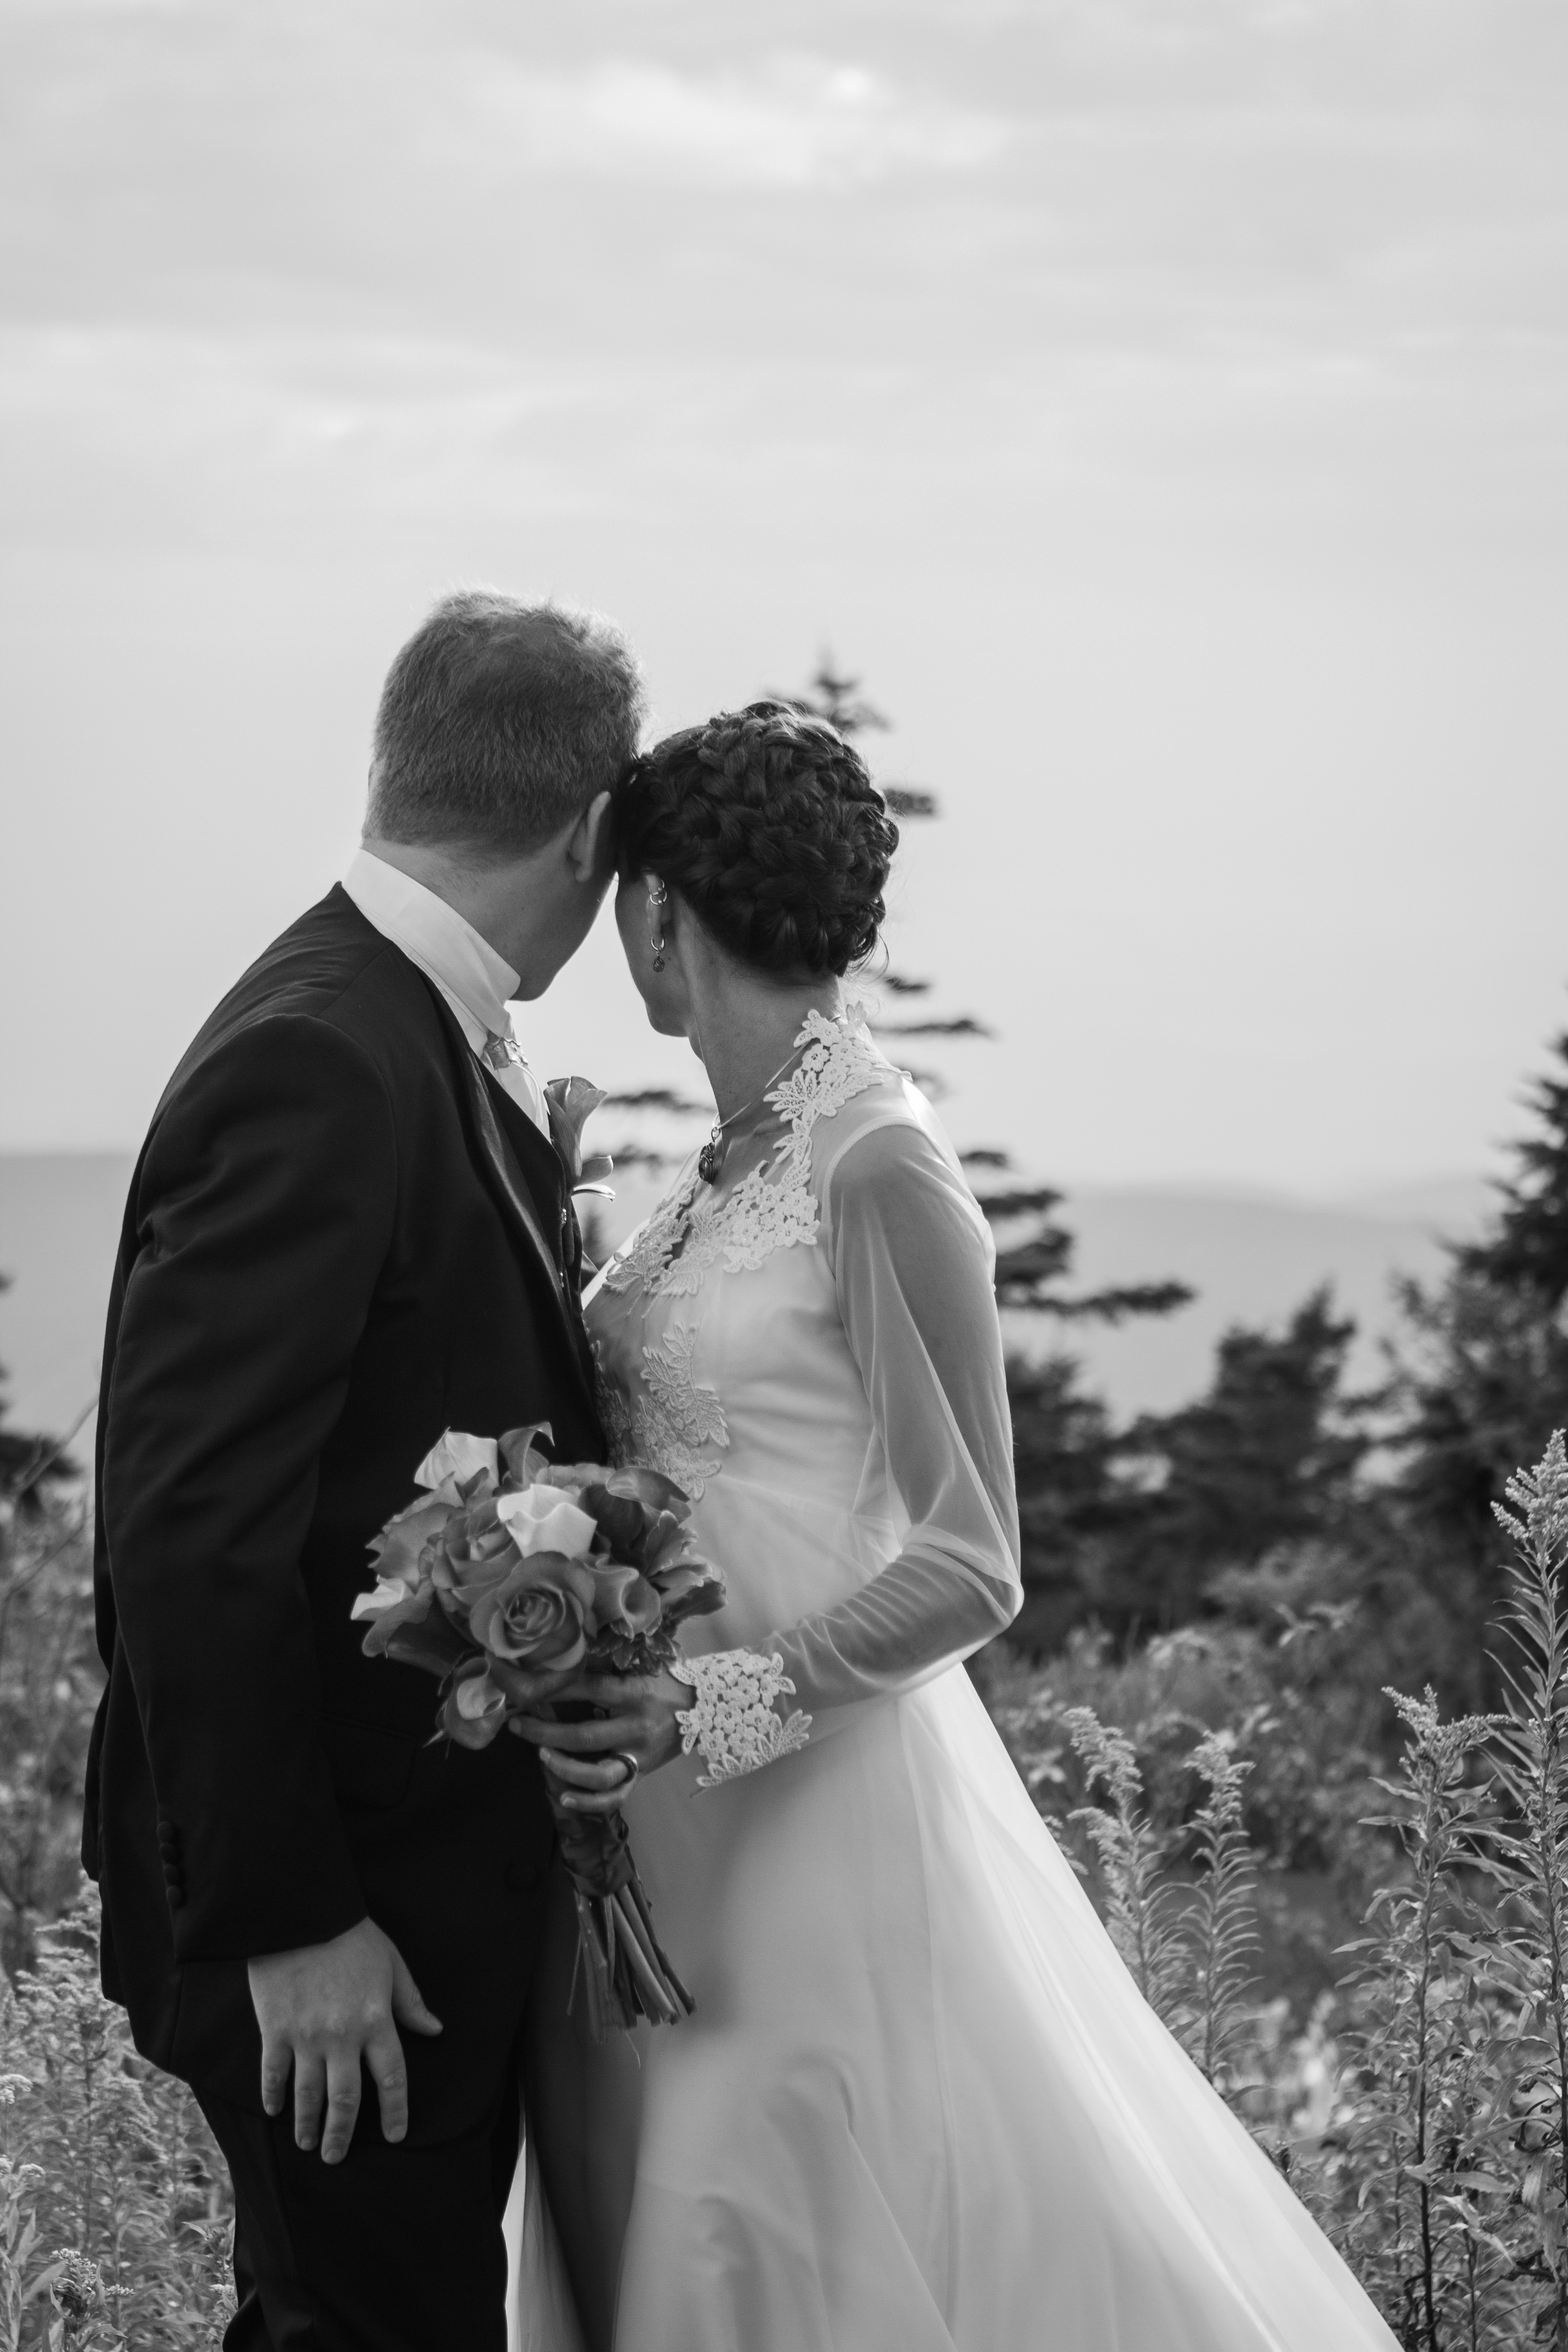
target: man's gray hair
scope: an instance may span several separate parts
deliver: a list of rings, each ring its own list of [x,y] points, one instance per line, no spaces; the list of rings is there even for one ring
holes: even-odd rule
[[[366,834],[401,844],[451,844],[490,857],[523,853],[538,846],[581,814],[596,794],[614,786],[636,753],[645,711],[643,682],[636,657],[619,632],[603,617],[547,603],[531,605],[486,588],[446,595],[399,653],[386,678],[376,718]]]

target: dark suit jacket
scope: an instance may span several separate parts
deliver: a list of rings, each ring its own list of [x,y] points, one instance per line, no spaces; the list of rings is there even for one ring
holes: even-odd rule
[[[576,1226],[554,1150],[477,1064],[438,992],[336,887],[268,950],[212,1014],[163,1094],[132,1178],[109,1311],[98,1437],[97,1622],[109,1681],[89,1759],[84,1861],[103,1889],[105,1990],[127,2006],[139,2048],[197,2085],[258,2108],[258,2041],[245,1977],[247,1957],[330,1939],[368,1914],[395,1938],[446,2033],[435,2042],[406,2034],[413,2139],[440,2138],[475,2124],[491,2103],[526,1991],[553,1831],[533,1749],[507,1735],[481,1754],[430,1744],[438,1685],[416,1668],[363,1657],[350,1603],[372,1580],[367,1539],[413,1496],[412,1471],[447,1425],[489,1435],[538,1419],[552,1423],[558,1459],[603,1458],[580,1313]]]

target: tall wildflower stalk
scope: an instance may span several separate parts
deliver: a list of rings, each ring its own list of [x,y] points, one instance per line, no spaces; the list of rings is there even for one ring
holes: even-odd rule
[[[7,2148],[0,2157],[0,2352],[19,2352],[26,2313],[52,2285],[58,2265],[40,2263],[37,2257],[38,2228],[35,2205],[45,2177],[41,2168],[30,2162],[16,2160]],[[16,2078],[0,2075],[0,2106],[7,2110],[14,2104],[19,2085]]]
[[[1210,2080],[1224,2089],[1247,2036],[1250,2019],[1247,1999],[1258,1941],[1254,1896],[1256,1867],[1243,1821],[1243,1790],[1251,1765],[1237,1758],[1229,1732],[1206,1732],[1186,1760],[1208,1790],[1191,1825],[1197,1883],[1191,1884],[1173,1874],[1173,1849],[1186,1839],[1162,1832],[1149,1819],[1134,1741],[1086,1707],[1074,1707],[1063,1717],[1090,1792],[1102,1788],[1106,1801],[1078,1808],[1068,1818],[1084,1827],[1099,1859],[1108,1929],[1144,1997]]]
[[[1350,1948],[1359,1960],[1347,1982],[1357,2017],[1347,2042],[1361,2078],[1361,2095],[1347,2137],[1349,2204],[1340,2232],[1344,2251],[1411,2352],[1486,2345],[1479,2292],[1474,2200],[1506,2185],[1484,2165],[1497,2126],[1476,2096],[1490,2043],[1485,2007],[1478,2004],[1474,1960],[1487,1925],[1473,1885],[1489,1864],[1496,1810],[1477,1762],[1496,1727],[1494,1718],[1474,1716],[1445,1723],[1430,1689],[1421,1700],[1389,1692],[1407,1733],[1396,1777],[1381,1781],[1391,1808],[1375,1821],[1396,1836],[1406,1865],[1400,1878],[1378,1887],[1366,1916],[1370,1934]],[[1488,2256],[1493,2268],[1507,2263],[1506,2249],[1495,2247]]]
[[[1243,1821],[1244,1785],[1252,1765],[1237,1758],[1230,1734],[1212,1731],[1203,1737],[1189,1760],[1209,1790],[1194,1819],[1199,1880],[1185,1930],[1194,1986],[1184,2037],[1189,2052],[1211,2083],[1224,2086],[1233,2074],[1248,2030],[1247,2001],[1259,1943],[1255,1903],[1256,1864]]]
[[[1507,1910],[1500,1950],[1521,2003],[1519,2133],[1525,2161],[1519,2199],[1530,2245],[1524,2263],[1548,2291],[1537,2322],[1537,2339],[1561,2352],[1568,2344],[1568,1617],[1563,1608],[1563,1578],[1568,1563],[1568,1449],[1559,1430],[1535,1469],[1518,1473],[1505,1488],[1510,1509],[1497,1506],[1497,1516],[1516,1547],[1501,1621],[1516,1654],[1505,1665],[1510,1706],[1500,1733],[1497,1777],[1511,1815],[1498,1845]]]
[[[1068,1818],[1085,1828],[1100,1863],[1104,1884],[1107,1929],[1145,2000],[1164,2022],[1175,2023],[1182,2004],[1189,1963],[1182,1932],[1181,1893],[1166,1877],[1166,1843],[1147,1816],[1135,1748],[1123,1732],[1102,1724],[1090,1707],[1072,1707],[1063,1717],[1091,1794],[1097,1785],[1104,1788],[1108,1801],[1078,1808]]]
[[[130,2066],[121,2014],[100,1994],[93,1948],[82,1932],[97,1907],[79,1904],[39,1955],[37,1969],[21,1978],[19,1990],[31,2051],[41,2073],[37,2142],[52,2186],[44,2214],[55,2245],[75,2258],[76,2270],[66,2284],[68,2319],[100,2291],[118,2318],[139,2255],[135,2174],[157,2144],[157,2123],[138,2067]]]

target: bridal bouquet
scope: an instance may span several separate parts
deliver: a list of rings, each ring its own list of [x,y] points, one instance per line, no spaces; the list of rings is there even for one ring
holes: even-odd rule
[[[389,1521],[371,1545],[378,1582],[354,1601],[352,1616],[369,1622],[363,1650],[421,1667],[441,1678],[437,1731],[468,1748],[489,1746],[514,1711],[494,1667],[636,1675],[666,1668],[677,1655],[676,1631],[687,1618],[720,1609],[726,1595],[721,1572],[695,1551],[686,1525],[691,1507],[682,1489],[652,1469],[549,1465],[533,1442],[550,1431],[542,1423],[490,1439],[448,1431],[414,1473],[425,1494]],[[591,2025],[598,2038],[643,2018],[676,2022],[693,2004],[658,1943],[622,1817],[565,1813],[552,1791],[562,1852],[574,1883]]]

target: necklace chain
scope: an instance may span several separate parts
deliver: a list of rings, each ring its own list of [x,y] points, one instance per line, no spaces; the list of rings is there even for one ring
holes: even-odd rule
[[[773,1073],[759,1094],[726,1118],[716,1120],[709,1140],[699,1154],[697,1171],[700,1180],[710,1186],[716,1182],[723,1163],[727,1130],[738,1120],[764,1102],[773,1087],[795,1062],[802,1049],[797,1045]]]

